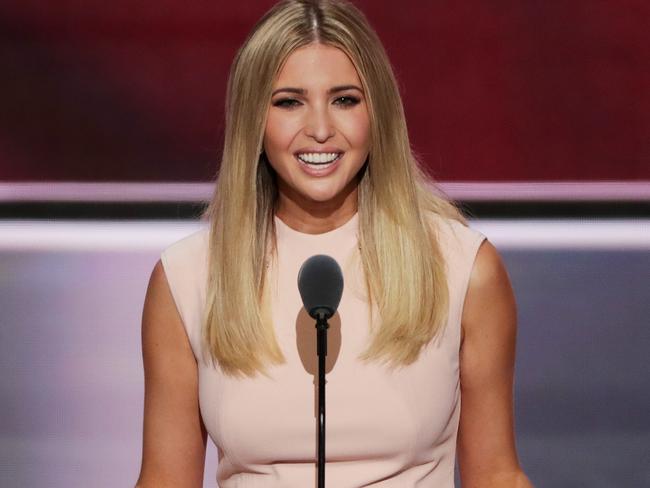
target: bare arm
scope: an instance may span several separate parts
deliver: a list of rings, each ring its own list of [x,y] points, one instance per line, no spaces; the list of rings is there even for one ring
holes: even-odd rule
[[[462,315],[462,328],[463,334],[460,357],[461,393],[461,411],[458,441],[458,458],[463,488],[530,488],[532,485],[519,466],[515,445],[513,413],[513,382],[516,334],[516,306],[508,275],[497,251],[489,241],[484,241],[478,252],[472,272]]]
[[[153,269],[145,299],[142,323],[142,346],[145,382],[143,445],[141,470],[136,486],[144,488],[158,488],[175,487],[179,488],[202,487],[207,435],[200,416],[198,400],[198,379],[197,366],[182,321],[172,297],[162,264],[159,260]]]

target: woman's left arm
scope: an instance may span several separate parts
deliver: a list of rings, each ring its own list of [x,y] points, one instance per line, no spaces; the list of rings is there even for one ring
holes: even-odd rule
[[[495,247],[486,239],[479,248],[471,274],[462,315],[462,334],[460,355],[461,409],[458,439],[458,460],[463,488],[532,488],[531,484],[519,465],[515,444],[513,413],[513,382],[516,334],[516,305],[507,272]]]

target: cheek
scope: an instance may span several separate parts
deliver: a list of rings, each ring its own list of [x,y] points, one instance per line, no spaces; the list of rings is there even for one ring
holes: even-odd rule
[[[268,162],[275,171],[284,178],[288,177],[287,165],[284,156],[284,152],[291,144],[292,139],[291,132],[291,128],[284,117],[274,117],[269,115],[267,119],[267,123],[264,134],[263,147],[267,157]]]
[[[274,117],[273,115],[269,115],[267,119],[267,123],[265,131],[265,140],[264,142],[267,149],[284,149],[289,146],[294,136],[296,128],[296,122],[284,117]]]
[[[277,125],[273,121],[269,119],[265,130],[264,139],[264,147],[267,153],[272,150],[277,146],[278,133],[277,135]]]
[[[369,146],[370,132],[370,126],[367,114],[363,113],[359,113],[354,116],[347,119],[342,127],[349,142],[358,149],[365,149]]]

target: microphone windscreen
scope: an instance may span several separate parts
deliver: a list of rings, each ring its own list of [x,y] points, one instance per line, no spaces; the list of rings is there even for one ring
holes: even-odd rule
[[[298,276],[298,287],[306,311],[314,318],[319,310],[324,311],[327,319],[334,315],[340,302],[343,290],[343,275],[340,267],[336,260],[326,255],[314,255],[306,260],[301,267]]]

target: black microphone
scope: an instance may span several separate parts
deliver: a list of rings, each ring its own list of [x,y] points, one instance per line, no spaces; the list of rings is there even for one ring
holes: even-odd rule
[[[336,260],[326,255],[314,255],[306,260],[301,267],[298,276],[298,287],[305,309],[312,318],[316,319],[320,318],[329,319],[335,314],[341,299],[343,290],[343,277],[341,269]]]
[[[298,287],[305,309],[312,318],[316,319],[318,367],[318,406],[319,410],[318,449],[318,488],[325,488],[325,417],[325,364],[327,353],[327,331],[329,327],[327,320],[335,314],[341,299],[343,290],[343,277],[341,269],[337,262],[332,257],[325,255],[314,255],[306,260],[301,267],[298,276]]]

